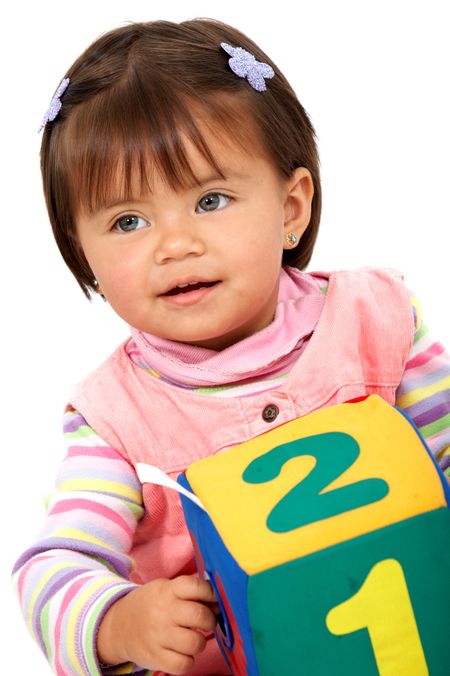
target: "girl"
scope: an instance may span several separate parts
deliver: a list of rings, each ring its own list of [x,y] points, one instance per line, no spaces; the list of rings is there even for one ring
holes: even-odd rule
[[[64,418],[69,453],[62,464],[42,534],[17,562],[15,580],[28,625],[57,674],[171,673],[222,674],[230,673],[213,638],[215,599],[208,582],[196,578],[194,557],[177,494],[161,486],[140,483],[134,468],[139,461],[155,465],[174,478],[194,461],[247,440],[279,424],[331,404],[374,393],[404,408],[415,420],[444,468],[449,468],[447,415],[450,403],[443,390],[450,363],[441,346],[430,338],[398,275],[380,270],[311,274],[301,272],[310,260],[318,230],[321,201],[318,161],[313,128],[301,104],[277,67],[251,40],[233,28],[211,20],[195,20],[177,24],[158,22],[125,26],[101,37],[74,63],[58,89],[45,118],[41,158],[45,196],[56,241],[65,260],[85,294],[99,293],[130,326],[131,338],[75,389]]]

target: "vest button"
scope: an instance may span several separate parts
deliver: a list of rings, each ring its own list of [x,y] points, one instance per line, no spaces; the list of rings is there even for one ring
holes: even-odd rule
[[[263,409],[262,416],[264,420],[264,421],[269,422],[269,423],[274,421],[278,415],[279,413],[279,408],[274,404],[269,404]]]

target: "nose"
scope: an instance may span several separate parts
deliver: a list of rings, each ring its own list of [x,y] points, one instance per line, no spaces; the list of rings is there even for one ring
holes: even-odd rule
[[[167,223],[161,226],[157,243],[154,252],[155,262],[160,265],[175,260],[181,260],[189,256],[201,256],[205,251],[205,244],[196,229],[187,222],[187,218],[185,222]]]

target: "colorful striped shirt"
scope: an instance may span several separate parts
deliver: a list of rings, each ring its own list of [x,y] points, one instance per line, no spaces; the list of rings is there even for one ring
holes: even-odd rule
[[[20,558],[15,567],[14,580],[28,627],[57,675],[80,674],[88,676],[122,674],[148,674],[152,673],[130,664],[102,668],[96,657],[96,632],[103,615],[112,603],[136,586],[128,580],[133,563],[129,556],[134,532],[143,513],[141,486],[133,468],[117,451],[102,440],[89,426],[79,413],[69,406],[64,416],[64,432],[68,451],[57,476],[56,491],[48,503],[48,515],[38,539]],[[450,358],[441,344],[433,340],[417,309],[414,342],[397,395],[397,403],[414,421],[446,474],[450,478]],[[278,382],[268,379],[265,383],[257,382],[254,391],[277,386]],[[240,386],[223,388],[223,396],[241,395]],[[213,387],[210,393],[215,396],[221,396],[221,388]],[[245,395],[251,393],[247,382]]]

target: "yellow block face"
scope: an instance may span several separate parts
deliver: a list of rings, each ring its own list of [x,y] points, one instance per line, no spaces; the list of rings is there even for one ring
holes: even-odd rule
[[[447,505],[439,475],[415,430],[400,413],[377,396],[372,396],[362,402],[333,406],[285,424],[245,443],[191,465],[186,474],[193,491],[202,501],[229,551],[246,573],[253,574],[402,520]],[[283,532],[275,532],[267,523],[268,517],[286,498],[295,487],[304,487],[315,476],[326,477],[315,493],[303,495],[299,513],[308,512],[309,502],[312,508],[306,524],[295,527],[296,514]],[[262,461],[267,453],[278,456],[279,470],[275,476],[258,483],[251,483],[243,478],[244,472]],[[354,457],[342,471],[342,454],[337,446],[335,454],[321,456],[321,446],[336,437],[335,432],[358,449]],[[311,442],[311,454],[303,452],[286,460],[290,448],[304,447]],[[331,498],[330,506],[321,514],[322,497]],[[356,495],[362,495],[369,502],[359,507]],[[381,485],[383,495],[373,497]],[[347,491],[347,498],[340,497]]]

